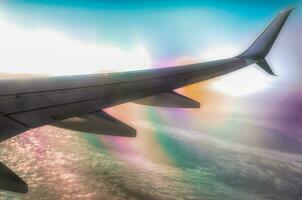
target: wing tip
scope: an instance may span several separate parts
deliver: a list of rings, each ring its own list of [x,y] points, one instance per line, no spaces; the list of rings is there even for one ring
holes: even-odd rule
[[[290,8],[286,8],[280,11],[282,12],[279,13],[289,13],[296,9],[296,7],[288,7]]]
[[[279,13],[274,19],[267,27],[257,38],[248,48],[248,49],[238,56],[243,58],[258,59],[265,58],[271,49],[288,18],[290,14],[290,13],[296,8],[293,7],[282,10]]]

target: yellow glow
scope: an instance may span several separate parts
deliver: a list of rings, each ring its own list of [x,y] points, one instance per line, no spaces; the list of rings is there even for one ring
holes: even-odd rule
[[[104,45],[93,42],[88,42],[70,37],[61,32],[54,30],[43,29],[31,30],[18,26],[7,21],[2,16],[0,19],[0,72],[5,73],[26,73],[54,75],[88,74],[103,71],[123,71],[121,70],[144,68],[151,66],[151,59],[146,49],[142,45],[137,45],[130,49],[122,49],[112,46]]]

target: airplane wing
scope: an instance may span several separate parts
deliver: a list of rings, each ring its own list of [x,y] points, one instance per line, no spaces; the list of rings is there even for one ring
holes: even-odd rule
[[[109,107],[128,102],[134,102],[142,104],[155,106],[178,107],[196,108],[200,105],[193,100],[173,92],[175,89],[198,82],[206,80],[229,73],[247,66],[256,63],[266,71],[272,75],[273,73],[266,61],[265,57],[269,51],[283,26],[292,9],[288,9],[281,12],[276,18],[248,49],[242,54],[236,57],[215,61],[181,66],[116,73],[73,76],[46,77],[26,79],[4,80],[0,80],[0,142],[30,129],[50,124],[79,131],[101,134],[125,136],[135,136],[135,130],[127,125],[103,112],[102,110]],[[5,174],[0,173],[0,180],[4,177],[11,176],[11,172],[7,170],[3,170]],[[66,120],[77,116],[82,120],[74,122]],[[11,190],[9,187],[4,187],[0,182],[0,188]],[[18,183],[19,179],[9,179],[14,180]],[[98,128],[91,128],[94,126]]]

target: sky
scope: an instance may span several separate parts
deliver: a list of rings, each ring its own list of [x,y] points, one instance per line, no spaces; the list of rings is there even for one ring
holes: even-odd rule
[[[262,153],[259,149],[264,149],[270,152],[283,152],[282,157],[278,154],[277,158],[286,160],[301,154],[302,131],[301,124],[302,116],[299,111],[302,105],[301,87],[302,59],[301,55],[302,49],[302,1],[298,0],[239,1],[235,0],[205,1],[181,0],[151,1],[67,0],[2,0],[0,4],[0,77],[7,78],[26,76],[86,74],[92,73],[124,71],[148,68],[171,66],[218,59],[236,55],[245,50],[277,14],[280,10],[290,7],[298,7],[290,17],[267,58],[277,77],[268,76],[255,65],[226,76],[177,90],[177,91],[202,103],[201,108],[196,110],[174,109],[160,109],[131,104],[122,105],[105,111],[138,129],[138,137],[133,140],[83,134],[78,138],[67,131],[48,126],[28,132],[15,139],[2,145],[8,149],[15,148],[14,154],[23,157],[18,164],[18,158],[10,159],[14,155],[4,156],[4,160],[19,169],[29,166],[29,162],[37,163],[42,168],[38,174],[46,179],[52,174],[47,168],[54,167],[52,163],[53,159],[63,166],[65,162],[62,157],[68,158],[76,166],[82,166],[76,159],[77,155],[70,150],[77,145],[83,159],[88,152],[94,159],[85,162],[95,164],[97,152],[109,152],[115,161],[125,160],[140,169],[152,170],[154,164],[163,163],[174,166],[200,165],[207,160],[203,156],[215,162],[216,157],[204,141],[209,141],[239,152],[243,149],[247,152]],[[56,173],[77,175],[56,167]],[[32,189],[38,185],[27,172]],[[180,178],[184,174],[190,174],[194,180],[194,175],[180,170]],[[63,183],[58,180],[56,184],[68,184],[67,177]],[[195,143],[196,138],[202,138],[202,142]],[[50,156],[49,151],[54,151],[55,158]],[[64,144],[65,139],[70,141],[70,145]],[[223,150],[219,149],[219,154],[224,155]],[[34,168],[29,171],[35,175]],[[105,157],[107,162],[112,160]],[[52,144],[54,148],[48,149]]]
[[[0,62],[1,72],[30,74],[57,75],[82,74],[112,71],[130,70],[157,67],[212,60],[236,55],[248,47],[255,38],[281,9],[298,6],[301,1],[239,1],[223,0],[218,4],[211,1],[152,1],[152,3],[148,1],[62,1],[2,1],[0,8],[0,40],[1,44],[0,51],[1,55],[5,55]],[[241,85],[247,85],[246,76],[252,77],[259,76],[258,82],[249,86],[247,90],[237,92],[229,81],[217,83],[214,87],[224,91],[221,85],[227,85],[229,93],[241,95],[264,87],[271,82],[270,77],[264,76],[255,69],[250,69],[230,79],[243,81]],[[299,23],[299,16],[302,12],[297,12],[294,23]]]

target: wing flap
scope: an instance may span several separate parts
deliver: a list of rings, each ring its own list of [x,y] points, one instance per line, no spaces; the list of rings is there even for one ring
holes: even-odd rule
[[[134,101],[134,103],[145,105],[161,107],[167,107],[186,108],[198,108],[200,107],[200,103],[196,101],[184,96],[177,93],[173,91],[169,92],[163,93],[156,95],[155,95],[141,99]]]
[[[11,114],[10,117],[26,125],[31,128],[36,128],[43,125],[57,122],[58,121],[69,118],[82,115],[99,110],[100,104],[98,100],[91,100],[93,101],[82,102],[65,105],[53,107],[34,110],[19,113]]]
[[[17,175],[1,162],[0,163],[0,189],[4,190],[13,191],[11,192],[27,193],[28,191],[28,187],[26,183]]]
[[[130,137],[135,137],[136,135],[136,130],[123,122],[111,116],[110,115],[103,111],[99,111],[90,114],[75,118],[70,118],[53,124],[53,127],[54,126],[71,130],[75,130],[75,131],[91,133],[101,135],[121,136]]]

